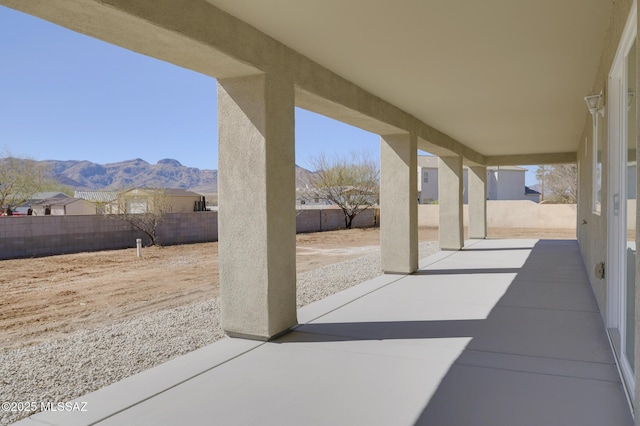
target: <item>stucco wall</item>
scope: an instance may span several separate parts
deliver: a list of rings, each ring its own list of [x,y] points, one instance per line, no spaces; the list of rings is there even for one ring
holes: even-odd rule
[[[600,215],[592,212],[593,166],[593,150],[592,119],[585,105],[585,123],[578,147],[579,185],[578,218],[578,226],[577,235],[584,263],[603,318],[606,318],[606,312],[607,288],[606,281],[595,277],[594,268],[596,264],[607,260],[607,214],[609,193],[608,188],[609,163],[608,147],[609,149],[607,118],[598,118],[598,134],[602,147],[602,182],[601,186],[602,202]],[[590,93],[598,93],[603,92],[606,96],[608,78],[632,2],[631,0],[619,0],[614,3],[614,9],[597,76]]]
[[[525,186],[525,171],[492,169],[487,171],[487,198],[493,200],[521,200],[526,199],[524,190]],[[427,204],[429,200],[438,200],[438,169],[423,167],[419,176],[420,204]],[[466,167],[463,171],[463,203],[468,204],[468,170]],[[429,173],[428,177],[429,181],[428,183],[423,182],[425,172]]]
[[[488,200],[487,205],[487,227],[535,228],[568,229],[576,227],[576,216],[577,210],[576,205],[540,204],[527,200]],[[418,226],[437,227],[439,222],[439,205],[420,205],[418,211]],[[468,226],[468,205],[463,205],[464,226]]]
[[[65,214],[70,215],[85,215],[96,214],[96,206],[93,204],[85,200],[78,200],[78,201],[71,203],[67,205],[65,210]]]
[[[51,205],[51,215],[85,215],[96,214],[96,209],[95,205],[85,200],[80,200],[80,199],[66,205],[53,203],[47,205]],[[32,206],[34,215],[41,216],[45,216],[45,205],[41,204],[35,204]]]
[[[193,212],[195,203],[196,202],[201,200],[201,196],[170,196],[168,201],[170,208],[172,212]]]
[[[525,171],[505,170],[499,170],[496,172],[497,178],[497,195],[496,199],[501,200],[519,200],[524,199],[525,175]]]
[[[421,204],[430,202],[434,201],[438,199],[438,168],[431,168],[423,167],[422,170],[421,189],[421,193],[420,200]],[[424,172],[428,173],[428,182],[424,183]]]

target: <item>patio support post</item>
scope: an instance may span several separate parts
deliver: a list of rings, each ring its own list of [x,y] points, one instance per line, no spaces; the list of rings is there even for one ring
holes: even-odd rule
[[[486,215],[487,205],[486,201],[487,195],[487,168],[483,166],[470,166],[468,174],[468,202],[469,224],[469,238],[476,239],[482,239],[486,238],[487,232],[487,213]]]
[[[418,268],[418,258],[417,181],[416,177],[417,163],[417,138],[415,134],[397,134],[381,136],[381,188],[380,199],[381,217],[380,232],[382,269],[386,273],[398,273],[405,274],[415,272]]]
[[[462,249],[464,244],[463,223],[463,164],[461,156],[444,156],[439,158],[438,184],[439,210],[439,241],[441,250],[458,250]]]
[[[266,340],[283,333],[296,324],[295,193],[294,88],[292,83],[273,75],[256,75],[218,80],[219,146],[219,252],[221,319],[222,327],[229,336]]]

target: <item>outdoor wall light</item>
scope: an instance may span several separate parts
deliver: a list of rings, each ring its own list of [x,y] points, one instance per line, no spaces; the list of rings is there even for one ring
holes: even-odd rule
[[[600,106],[601,101],[603,96],[602,92],[599,94],[591,95],[584,97],[586,104],[587,102],[588,109],[591,114],[595,125],[596,119],[596,113],[600,113],[603,118],[605,114],[604,106]]]

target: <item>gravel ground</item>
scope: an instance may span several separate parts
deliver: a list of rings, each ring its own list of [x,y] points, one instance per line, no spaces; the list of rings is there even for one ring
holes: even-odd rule
[[[97,329],[81,331],[63,339],[49,341],[32,346],[0,352],[0,402],[22,402],[51,403],[66,402],[221,339],[224,335],[219,324],[219,298],[146,314]],[[375,277],[381,274],[379,253],[377,253],[297,274],[298,306],[303,306]],[[0,410],[0,425],[7,425],[33,413],[17,413]],[[420,258],[438,251],[437,242],[420,243]]]

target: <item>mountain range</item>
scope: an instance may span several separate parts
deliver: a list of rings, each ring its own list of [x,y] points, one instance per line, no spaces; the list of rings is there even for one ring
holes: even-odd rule
[[[130,160],[107,164],[99,164],[88,161],[79,161],[73,160],[67,161],[47,160],[38,162],[47,167],[52,172],[52,177],[62,185],[78,190],[117,190],[138,187],[186,189],[205,195],[217,193],[218,177],[218,170],[202,169],[185,166],[175,159],[162,159],[155,164],[151,164],[141,159],[137,158]],[[296,186],[303,186],[313,173],[296,165]]]

